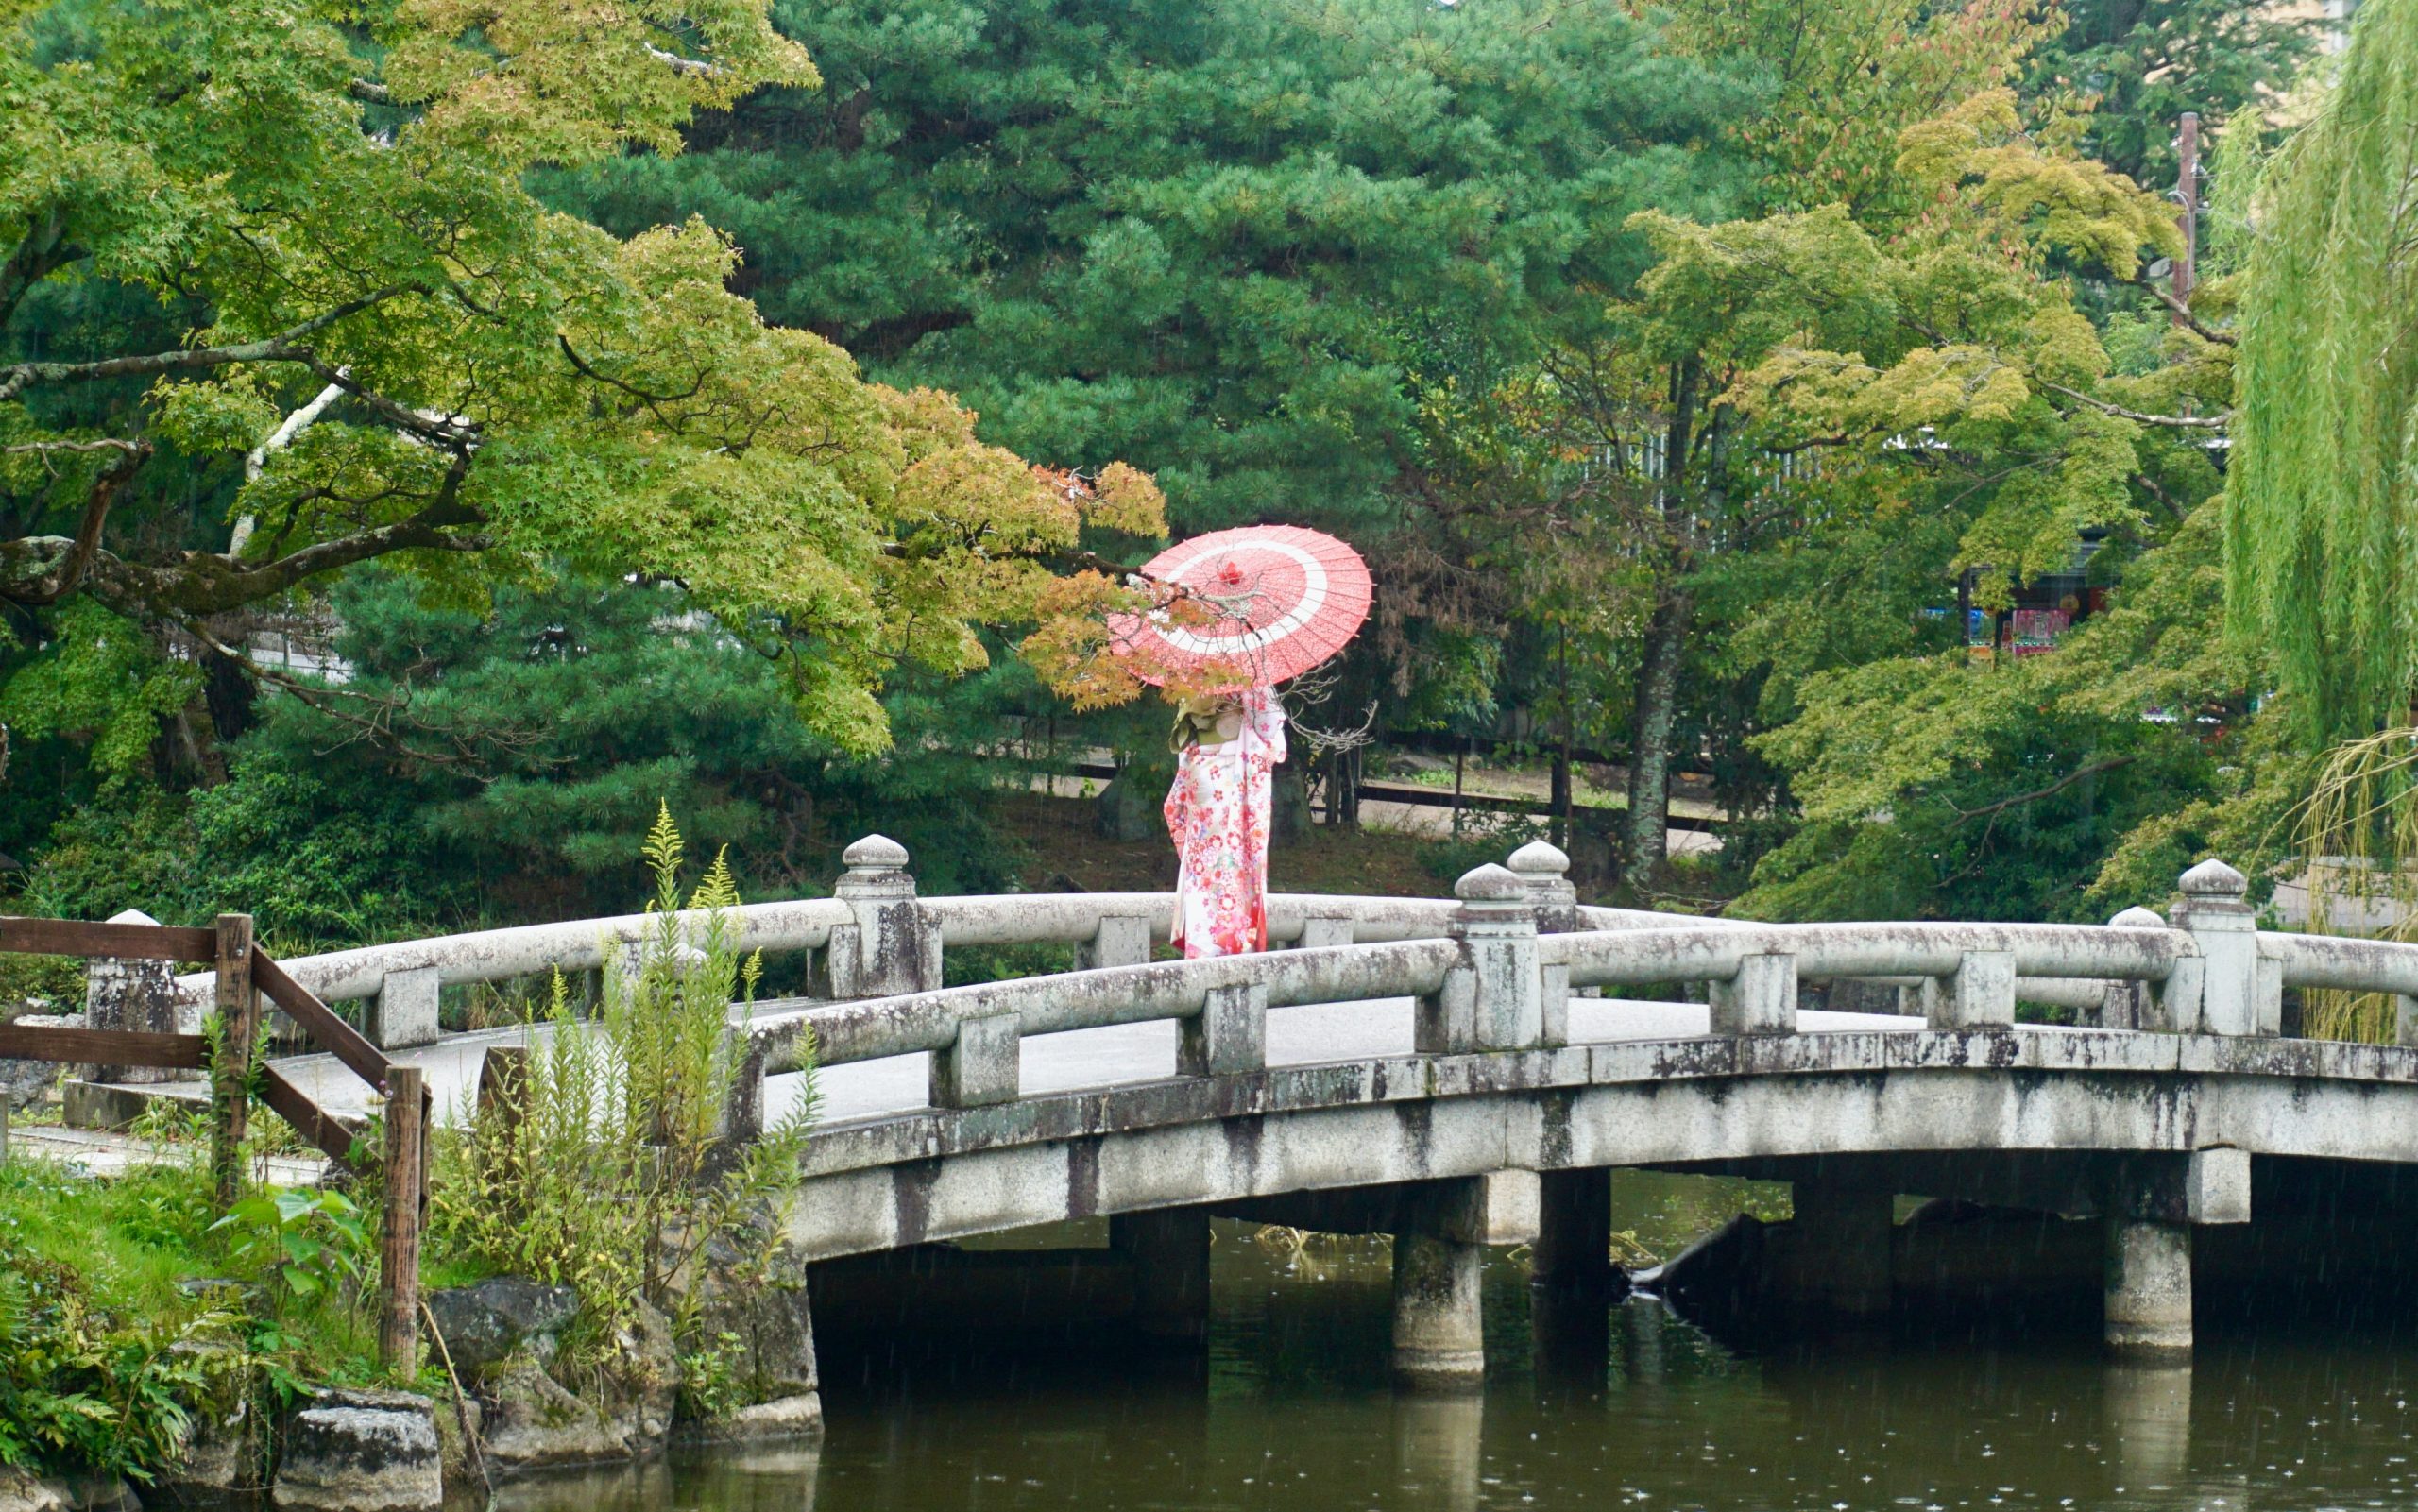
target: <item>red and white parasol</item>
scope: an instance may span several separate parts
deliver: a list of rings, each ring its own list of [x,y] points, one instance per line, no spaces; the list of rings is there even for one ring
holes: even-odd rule
[[[1135,660],[1135,674],[1151,683],[1166,682],[1166,669],[1231,666],[1255,686],[1287,681],[1331,658],[1358,632],[1371,603],[1371,582],[1366,564],[1348,544],[1325,534],[1292,526],[1259,526],[1226,530],[1199,536],[1168,549],[1140,569],[1143,577],[1181,591],[1187,611],[1113,616],[1109,624],[1120,651]],[[1197,622],[1203,610],[1215,617],[1209,623]]]

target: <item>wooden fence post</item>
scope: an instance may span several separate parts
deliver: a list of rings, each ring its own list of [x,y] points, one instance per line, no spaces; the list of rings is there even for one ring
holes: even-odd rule
[[[232,1205],[242,1183],[242,1146],[247,1130],[250,1062],[258,1018],[258,999],[252,977],[253,920],[249,914],[220,914],[216,920],[214,962],[217,1014],[221,1030],[219,1052],[213,1069],[213,1114],[212,1164],[217,1205],[223,1209]]]
[[[379,1336],[381,1360],[390,1369],[408,1374],[416,1368],[418,1339],[418,1276],[424,1181],[423,1074],[419,1067],[398,1065],[388,1070],[384,1116],[384,1199],[381,1251],[380,1295],[382,1307]]]

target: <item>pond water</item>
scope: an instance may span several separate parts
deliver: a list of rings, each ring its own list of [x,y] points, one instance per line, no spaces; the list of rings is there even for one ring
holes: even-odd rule
[[[1967,1334],[1795,1343],[1767,1351],[1724,1347],[1648,1297],[1612,1303],[1596,1349],[1573,1365],[1533,1349],[1528,1273],[1518,1253],[1490,1259],[1486,1289],[1490,1375],[1483,1394],[1439,1399],[1399,1395],[1388,1384],[1388,1257],[1384,1240],[1321,1240],[1301,1249],[1279,1232],[1217,1225],[1213,1323],[1206,1355],[1137,1353],[1125,1334],[1102,1330],[897,1341],[826,1341],[827,1438],[817,1453],[691,1456],[627,1476],[513,1488],[504,1500],[530,1512],[1000,1512],[1035,1508],[1185,1509],[2267,1509],[2403,1507],[2418,1501],[2418,1351],[2406,1339],[2217,1331],[2187,1369],[2122,1368],[2101,1358],[2093,1328],[1994,1340]]]

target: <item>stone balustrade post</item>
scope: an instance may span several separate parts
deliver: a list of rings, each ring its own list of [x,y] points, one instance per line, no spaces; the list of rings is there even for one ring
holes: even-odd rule
[[[975,1108],[1014,1101],[1020,1095],[1020,1015],[1012,1012],[960,1019],[952,1045],[931,1053],[928,1097],[933,1107],[948,1109]]]
[[[1419,1001],[1415,1017],[1415,1046],[1422,1054],[1533,1048],[1541,1043],[1543,1030],[1536,926],[1525,882],[1505,867],[1488,863],[1461,876],[1454,891],[1462,903],[1449,924],[1450,935],[1460,943],[1460,960],[1449,969],[1439,992]]]
[[[87,961],[84,1024],[91,1028],[140,1032],[175,1032],[173,967],[169,961],[94,957]],[[114,1129],[128,1123],[143,1108],[142,1096],[113,1090],[125,1084],[151,1085],[177,1079],[180,1073],[165,1068],[97,1064],[70,1066],[61,1088],[61,1117],[70,1128]],[[128,909],[111,917],[110,924],[154,925],[158,922],[140,910]]]
[[[2179,1011],[2174,1028],[2219,1035],[2273,1035],[2281,1032],[2282,963],[2260,958],[2254,910],[2246,900],[2247,881],[2242,873],[2213,858],[2188,870],[2179,880],[2184,901],[2174,909],[2174,925],[2190,931],[2199,949],[2197,1013],[2187,1020]],[[2184,993],[2172,993],[2180,1011]]]
[[[1319,948],[1350,945],[1356,943],[1354,920],[1345,917],[1311,915],[1304,919],[1302,933],[1297,943],[1297,948]]]
[[[2152,1030],[2171,1028],[2162,996],[2146,981],[2118,979],[2107,982],[2097,1027],[2115,1029]],[[2108,921],[2111,927],[2165,929],[2168,926],[2164,917],[2146,908],[2133,907],[2123,909]]]
[[[91,1029],[163,1033],[176,1032],[172,962],[165,961],[95,957],[87,962],[85,1023]],[[97,1083],[153,1084],[178,1079],[179,1073],[172,1069],[131,1066],[91,1065],[79,1068],[81,1079]],[[110,924],[156,926],[159,922],[141,910],[128,909],[111,917]]]
[[[1926,1027],[1935,1030],[2011,1028],[2015,1022],[2017,970],[2012,953],[1993,951],[1969,951],[1963,954],[1956,971],[1949,977],[1931,979],[1924,987]]]
[[[1794,1034],[1797,1028],[1797,989],[1796,958],[1792,952],[1748,955],[1742,960],[1738,973],[1731,979],[1711,983],[1709,1020],[1711,1034],[1728,1036]]]
[[[846,848],[843,858],[848,869],[834,886],[834,896],[849,905],[852,921],[833,926],[826,953],[828,994],[835,1001],[887,996],[939,988],[942,984],[942,940],[940,928],[918,903],[914,881],[908,872],[909,852],[896,841],[877,834],[862,838]]]
[[[1146,964],[1150,960],[1151,943],[1150,920],[1143,915],[1104,916],[1100,919],[1090,941],[1077,944],[1077,969],[1094,969]]]
[[[1562,850],[1541,839],[1517,848],[1507,860],[1507,867],[1524,881],[1538,934],[1570,933],[1578,931],[1576,889],[1566,877],[1571,861]],[[1540,988],[1542,1026],[1541,1044],[1558,1046],[1568,1044],[1569,969],[1565,963],[1541,966]]]
[[[383,1049],[408,1048],[435,1043],[440,1034],[439,1011],[440,973],[436,967],[387,972],[369,1004],[365,1028],[371,1042]]]
[[[1182,1020],[1177,1074],[1195,1077],[1242,1074],[1265,1070],[1268,992],[1265,984],[1245,984],[1209,989],[1201,1013]]]

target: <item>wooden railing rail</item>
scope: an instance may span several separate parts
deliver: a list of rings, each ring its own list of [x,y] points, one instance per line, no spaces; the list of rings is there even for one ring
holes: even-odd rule
[[[219,1203],[231,1205],[241,1183],[241,1154],[252,1086],[264,1104],[322,1152],[362,1174],[383,1168],[387,1198],[381,1238],[380,1332],[382,1356],[408,1370],[417,1359],[418,1252],[426,1195],[426,1137],[432,1096],[417,1068],[400,1066],[256,945],[250,915],[223,914],[213,928],[0,916],[0,953],[212,963],[221,1051],[213,1063],[208,1036],[103,1028],[0,1025],[0,1057],[75,1063],[205,1070],[213,1079],[212,1168]],[[251,1062],[263,996],[295,1019],[315,1044],[388,1098],[383,1154],[360,1151],[354,1134],[272,1063],[253,1068]]]

